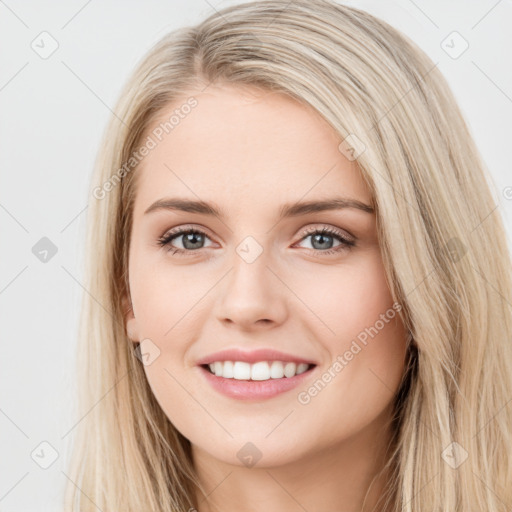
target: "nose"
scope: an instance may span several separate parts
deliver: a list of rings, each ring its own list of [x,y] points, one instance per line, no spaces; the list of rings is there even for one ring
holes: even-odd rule
[[[269,261],[262,253],[255,261],[249,263],[237,254],[233,259],[233,266],[219,287],[216,303],[216,315],[219,321],[229,326],[237,326],[243,330],[264,329],[272,328],[285,322],[288,315],[288,306],[289,292],[286,286],[279,278],[275,270],[269,267]]]

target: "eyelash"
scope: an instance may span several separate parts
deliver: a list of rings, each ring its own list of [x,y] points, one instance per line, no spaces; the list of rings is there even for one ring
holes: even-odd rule
[[[310,236],[318,234],[323,235],[328,235],[337,238],[341,243],[338,247],[325,250],[307,249],[315,253],[322,253],[322,255],[331,255],[350,248],[356,245],[354,241],[347,238],[340,232],[331,228],[324,227],[322,228],[314,228],[305,232],[299,242],[302,241]],[[208,235],[202,230],[195,228],[177,228],[177,229],[159,238],[157,242],[159,246],[164,247],[170,245],[169,252],[172,251],[172,255],[186,256],[184,253],[193,253],[201,249],[190,250],[171,247],[170,242],[182,235],[193,234],[199,234],[208,237]]]

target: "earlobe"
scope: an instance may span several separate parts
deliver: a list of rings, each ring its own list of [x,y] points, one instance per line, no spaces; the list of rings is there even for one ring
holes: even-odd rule
[[[133,343],[137,343],[140,341],[140,337],[138,336],[138,332],[136,324],[136,320],[132,313],[132,316],[126,320],[126,330],[129,338]]]
[[[131,302],[127,297],[123,297],[122,303],[124,319],[127,334],[130,340],[135,343],[138,343],[140,339],[137,325],[137,321],[134,315],[133,308]]]

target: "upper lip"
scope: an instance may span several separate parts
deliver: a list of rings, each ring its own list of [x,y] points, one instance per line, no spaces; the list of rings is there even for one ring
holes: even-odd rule
[[[314,365],[317,365],[314,361],[290,354],[288,354],[272,349],[260,349],[249,351],[236,348],[231,348],[210,354],[198,360],[196,364],[201,365],[209,364],[218,361],[241,361],[250,363],[254,363],[262,361],[273,361],[294,362],[298,364],[303,363]]]

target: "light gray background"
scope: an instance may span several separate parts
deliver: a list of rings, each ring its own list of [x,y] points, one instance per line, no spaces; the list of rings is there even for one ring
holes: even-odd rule
[[[4,251],[0,271],[1,334],[2,338],[0,420],[1,443],[0,468],[0,512],[58,510],[65,481],[66,461],[75,421],[71,415],[74,380],[73,363],[81,292],[85,210],[88,204],[87,189],[93,162],[107,120],[122,85],[138,59],[169,30],[198,22],[215,10],[238,2],[196,0],[108,1],[60,1],[48,2],[0,0],[0,104],[2,111],[0,119],[1,162],[0,219]],[[429,54],[452,86],[495,181],[500,206],[511,239],[512,177],[510,170],[512,122],[512,30],[512,4],[510,0],[449,1],[376,0],[343,2],[375,14],[407,34]],[[469,43],[469,48],[455,60],[440,45],[455,30]],[[44,264],[32,253],[32,247],[43,237],[47,237],[57,246],[57,253]],[[38,35],[45,30],[58,42],[58,50],[45,60],[30,45],[42,45]],[[52,450],[41,442],[51,443],[59,457],[45,470],[38,464],[51,462]],[[460,49],[460,40],[448,44]]]

